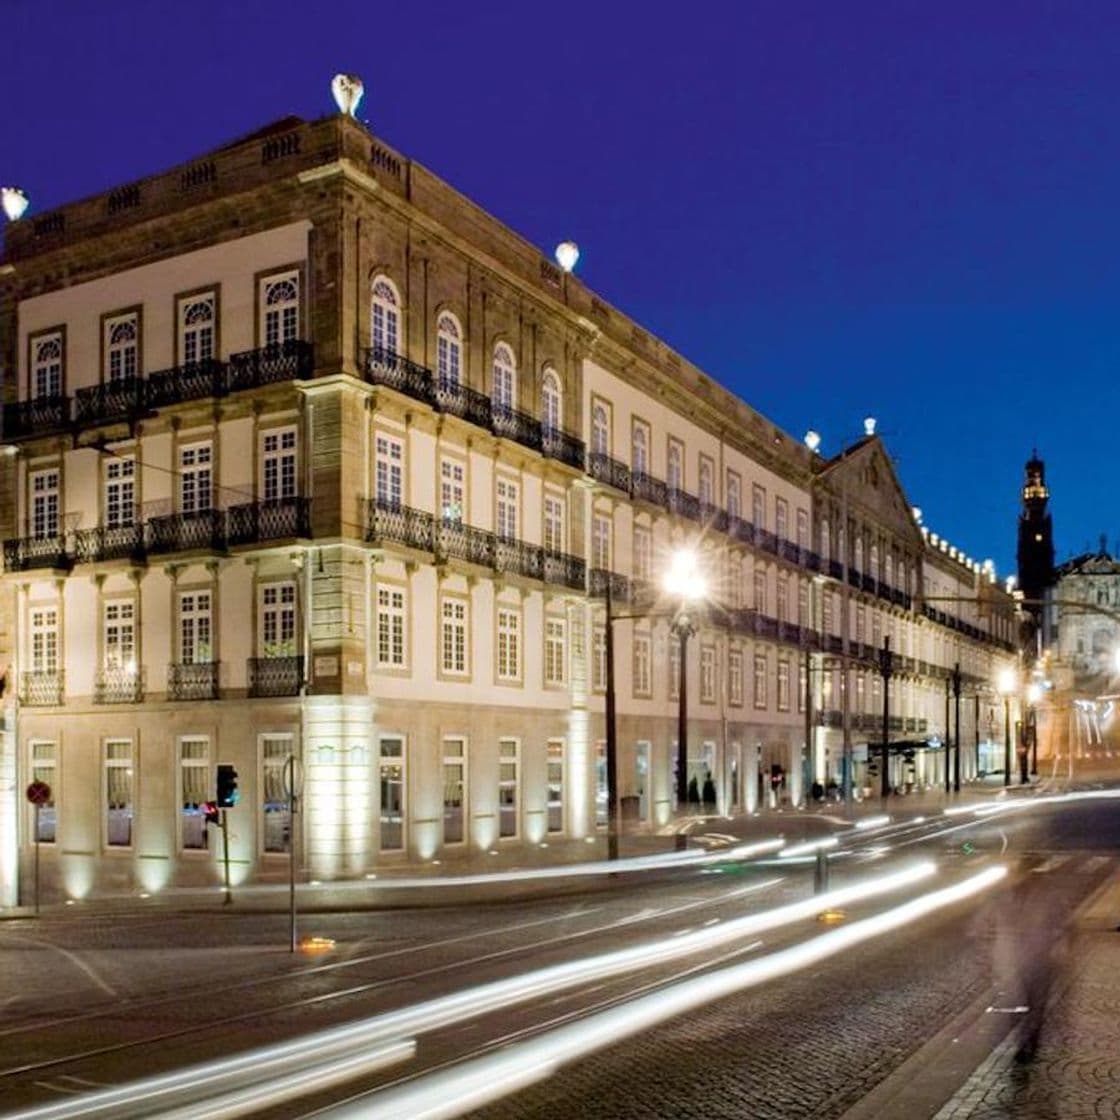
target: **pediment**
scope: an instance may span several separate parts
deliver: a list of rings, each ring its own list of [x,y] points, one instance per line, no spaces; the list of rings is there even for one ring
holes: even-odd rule
[[[912,506],[902,487],[890,458],[878,435],[863,440],[853,448],[832,460],[825,468],[823,474],[831,491],[837,496],[846,492],[850,509],[859,508],[867,517],[900,539],[910,541],[916,548],[921,547],[922,537],[912,512]]]

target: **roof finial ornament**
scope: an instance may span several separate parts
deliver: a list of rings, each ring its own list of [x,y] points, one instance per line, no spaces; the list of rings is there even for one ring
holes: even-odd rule
[[[331,91],[340,113],[353,117],[356,116],[356,111],[364,93],[364,85],[361,79],[357,76],[340,73],[335,75],[331,83]]]

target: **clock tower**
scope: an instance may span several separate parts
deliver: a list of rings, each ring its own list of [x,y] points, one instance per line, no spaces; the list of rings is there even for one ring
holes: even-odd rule
[[[1028,648],[1034,648],[1044,613],[1041,601],[1054,580],[1054,552],[1051,517],[1048,508],[1049,493],[1045,483],[1045,465],[1035,449],[1025,467],[1025,481],[1021,491],[1022,507],[1019,518],[1017,555],[1018,585],[1026,601],[1024,609],[1032,621],[1029,634],[1023,635]]]

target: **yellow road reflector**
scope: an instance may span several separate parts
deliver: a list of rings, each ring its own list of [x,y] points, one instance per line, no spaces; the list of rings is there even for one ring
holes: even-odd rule
[[[314,936],[316,937],[306,937],[301,940],[300,947],[302,951],[314,953],[329,951],[335,947],[335,940],[330,938]]]
[[[826,924],[837,924],[847,920],[847,912],[838,908],[832,908],[824,911],[817,915],[817,921]]]

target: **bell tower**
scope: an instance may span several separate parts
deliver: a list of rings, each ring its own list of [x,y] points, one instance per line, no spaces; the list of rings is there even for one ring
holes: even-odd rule
[[[1032,633],[1023,637],[1030,647],[1035,646],[1035,635],[1041,626],[1044,612],[1040,603],[1054,579],[1054,552],[1051,517],[1048,510],[1049,493],[1045,483],[1045,465],[1035,449],[1025,467],[1025,480],[1021,491],[1022,507],[1019,518],[1017,555],[1018,585],[1027,601],[1024,609],[1033,620]]]

